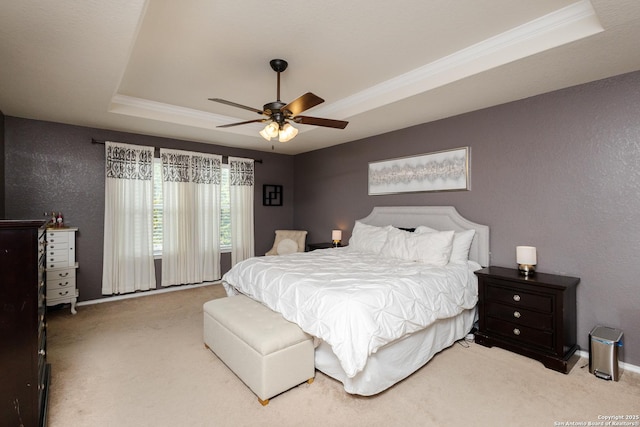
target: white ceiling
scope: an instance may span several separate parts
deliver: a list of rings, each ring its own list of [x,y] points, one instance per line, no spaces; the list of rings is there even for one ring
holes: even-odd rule
[[[2,2],[0,9],[0,109],[5,115],[211,143],[294,155],[640,69],[640,0],[400,0],[392,3],[378,0],[310,0],[306,1],[264,0],[23,0]],[[260,123],[217,130],[218,125],[260,118],[252,112],[208,101],[213,96],[257,108],[276,100],[276,74],[268,64],[273,57],[286,59],[290,67],[281,75],[281,98],[286,103],[311,90],[326,101],[303,114],[350,121],[345,130],[299,125],[299,135],[289,143],[267,142],[259,136]]]

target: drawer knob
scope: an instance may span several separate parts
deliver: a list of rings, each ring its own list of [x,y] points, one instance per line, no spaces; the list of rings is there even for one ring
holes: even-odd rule
[[[513,295],[513,300],[517,302],[519,302],[521,299],[520,295],[516,294]]]
[[[520,318],[521,317],[521,313],[518,311],[514,311],[513,315],[515,319],[516,318]]]
[[[516,334],[517,336],[520,335],[521,331],[517,328],[514,328],[513,332],[515,336]]]
[[[46,353],[44,349],[40,349],[42,350],[39,350],[38,354],[44,356],[45,356]]]

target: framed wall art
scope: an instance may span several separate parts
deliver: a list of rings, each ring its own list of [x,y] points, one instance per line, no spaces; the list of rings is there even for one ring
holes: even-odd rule
[[[409,192],[454,191],[469,190],[469,157],[470,151],[469,146],[455,149],[414,156],[374,162],[369,162],[368,181],[368,195],[374,195],[393,194]]]
[[[283,202],[283,185],[269,185],[265,184],[263,187],[263,206],[282,206]]]

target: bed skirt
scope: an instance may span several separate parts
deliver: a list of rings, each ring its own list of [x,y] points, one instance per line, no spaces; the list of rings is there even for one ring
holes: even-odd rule
[[[377,394],[381,392],[407,377],[424,365],[438,352],[453,345],[457,340],[464,338],[471,329],[476,318],[476,308],[464,311],[456,317],[439,320],[427,328],[382,347],[375,353],[370,356],[364,369],[353,378],[349,378],[341,367],[339,361],[334,354],[330,345],[321,340],[315,352],[315,361],[316,369],[333,378],[343,383],[346,392],[366,396]]]

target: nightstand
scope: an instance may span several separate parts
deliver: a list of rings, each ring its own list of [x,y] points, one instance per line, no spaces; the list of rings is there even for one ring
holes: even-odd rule
[[[311,243],[307,244],[307,251],[312,251],[318,249],[323,249],[335,247],[334,246],[332,242],[322,242],[320,243]],[[338,243],[338,247],[342,247],[342,245]]]
[[[490,267],[474,272],[478,276],[479,312],[479,326],[474,339],[479,344],[489,347],[494,345],[540,361],[548,368],[564,373],[569,371],[568,361],[579,348],[576,342],[576,288],[580,278],[539,273],[528,276],[521,275],[517,269],[497,267]]]

